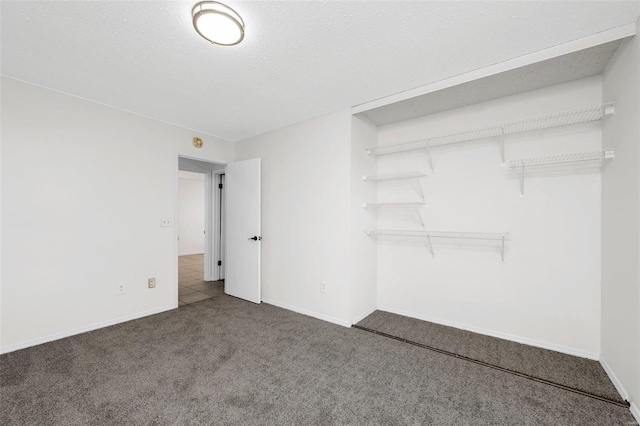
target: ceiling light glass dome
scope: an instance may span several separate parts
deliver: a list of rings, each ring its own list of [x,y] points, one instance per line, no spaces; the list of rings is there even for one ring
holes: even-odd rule
[[[244,37],[244,22],[238,13],[231,8],[221,3],[213,1],[205,1],[197,4],[193,7],[192,12],[193,24],[195,29],[200,35],[211,43],[223,46],[231,46],[240,43]]]

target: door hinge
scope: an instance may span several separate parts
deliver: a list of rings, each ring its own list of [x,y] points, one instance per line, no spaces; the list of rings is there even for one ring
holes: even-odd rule
[[[219,189],[222,189],[223,188],[223,184],[221,183],[218,185]]]
[[[222,264],[223,263],[219,260],[217,263],[218,266],[221,266]]]

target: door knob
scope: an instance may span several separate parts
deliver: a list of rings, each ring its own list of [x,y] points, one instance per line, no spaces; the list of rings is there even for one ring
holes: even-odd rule
[[[255,237],[250,237],[249,240],[257,241],[261,241],[262,237],[261,239],[261,236],[253,236]]]

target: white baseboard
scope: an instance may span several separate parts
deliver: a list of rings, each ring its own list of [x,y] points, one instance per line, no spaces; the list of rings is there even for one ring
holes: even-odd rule
[[[631,403],[630,406],[630,411],[633,416],[638,423],[640,424],[640,409],[634,404],[636,403]]]
[[[551,350],[571,355],[598,361],[600,355],[578,349],[563,346],[536,340],[508,334],[482,328],[465,325],[450,321],[418,314],[383,306],[378,306],[378,310],[384,311],[417,319],[460,329],[515,342]]]
[[[368,309],[359,315],[358,315],[352,320],[352,324],[356,324],[361,321],[378,309],[377,308],[376,306],[373,307]]]
[[[166,307],[133,314],[121,317],[111,320],[105,321],[82,327],[26,341],[6,346],[0,347],[0,354],[3,354],[30,347],[53,341],[102,328],[159,313],[174,309],[173,303],[170,307]]]
[[[605,359],[601,355],[599,361],[604,370],[612,382],[614,386],[620,395],[624,400],[628,400],[628,394],[626,390],[622,384],[608,364]]]
[[[262,302],[308,316],[346,327],[351,327],[352,324],[348,321],[343,320],[319,313],[305,309],[297,307],[273,300],[269,299],[262,299]]]

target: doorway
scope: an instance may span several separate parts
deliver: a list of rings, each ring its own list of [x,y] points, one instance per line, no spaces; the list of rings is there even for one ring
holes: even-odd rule
[[[212,163],[179,156],[178,160],[177,205],[178,281],[178,307],[219,296],[224,294],[224,283],[223,254],[225,250],[224,237],[224,164]]]
[[[254,303],[261,303],[261,289],[260,262],[262,237],[260,232],[261,228],[261,158],[254,158],[225,164],[177,155],[176,157],[174,181],[174,227],[175,291],[175,307],[183,306],[227,294]],[[204,227],[202,231],[204,240],[204,253],[185,253],[183,257],[179,257],[180,217],[189,213],[180,214],[179,201],[180,197],[179,188],[179,172],[190,172],[204,174]]]

